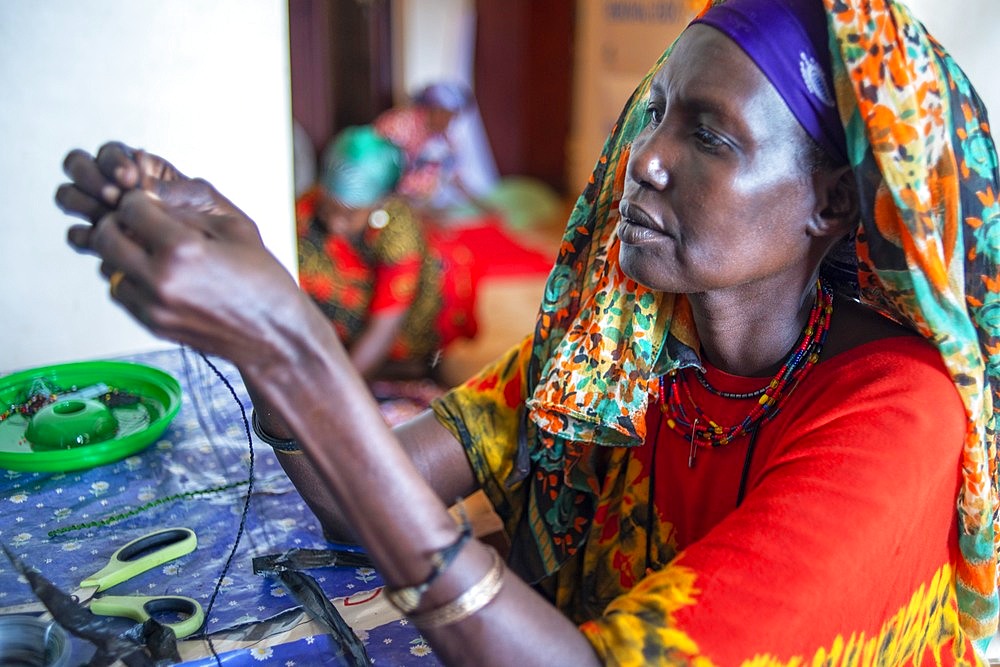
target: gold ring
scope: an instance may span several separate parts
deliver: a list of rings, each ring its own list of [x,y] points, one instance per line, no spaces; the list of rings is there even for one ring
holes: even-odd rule
[[[124,279],[125,275],[124,271],[120,270],[114,271],[109,278],[109,283],[110,293],[112,297],[116,297],[116,291],[120,283]]]

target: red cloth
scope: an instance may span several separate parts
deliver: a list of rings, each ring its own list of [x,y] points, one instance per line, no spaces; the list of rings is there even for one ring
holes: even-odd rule
[[[423,262],[423,257],[419,255],[413,255],[392,264],[381,264],[376,266],[373,273],[373,291],[369,310],[371,315],[405,309],[412,305],[418,293],[420,274]]]
[[[816,650],[863,635],[866,642],[884,632],[886,620],[898,615],[913,627],[921,614],[941,613],[941,604],[952,610],[941,618],[955,617],[954,565],[960,560],[954,507],[960,483],[960,458],[965,425],[965,411],[936,351],[916,336],[868,343],[818,364],[775,419],[761,428],[750,466],[745,500],[735,507],[747,450],[747,437],[716,449],[699,448],[693,469],[688,466],[690,447],[685,437],[665,427],[658,405],[647,414],[650,437],[657,445],[638,448],[632,456],[647,472],[656,453],[656,502],[665,541],[682,553],[662,571],[645,578],[668,577],[678,567],[694,572],[695,601],[674,611],[669,626],[685,633],[715,665],[733,665],[764,653],[783,662],[799,657],[810,663]],[[689,385],[696,404],[719,424],[737,423],[746,415],[755,399],[738,401],[713,395],[692,379]],[[735,377],[707,367],[707,380],[718,390],[736,393],[759,389],[767,380]],[[920,636],[928,651],[949,650],[957,638],[968,658],[972,649],[957,627],[942,623],[937,636]],[[603,505],[597,524],[611,525],[610,517],[622,514],[613,502]],[[618,600],[641,605],[645,594],[637,587]],[[945,578],[932,594],[929,589],[936,576]],[[611,499],[627,510],[630,498]],[[648,484],[648,476],[638,475],[635,484]],[[921,652],[918,663],[930,656]]]
[[[554,256],[528,247],[516,239],[509,230],[504,229],[502,220],[497,216],[489,215],[466,221],[458,227],[450,228],[442,226],[432,225],[434,237],[439,241],[459,244],[469,250],[476,259],[477,270],[479,277],[547,276],[554,262]]]
[[[553,493],[561,485],[579,482],[594,490],[594,516],[574,515],[572,506],[554,506],[552,521],[576,521],[586,539],[554,575],[535,584],[569,617],[577,622],[607,664],[786,665],[852,665],[883,664],[977,664],[957,614],[959,553],[955,512],[966,411],[937,351],[914,335],[872,342],[819,361],[774,419],[760,428],[742,505],[735,507],[747,441],[699,452],[693,469],[688,467],[688,438],[660,426],[659,406],[654,401],[646,414],[649,428],[645,444],[635,447],[601,447],[576,461],[576,467],[545,475],[544,485],[508,484],[518,453],[517,431],[524,399],[523,379],[531,336],[476,377],[442,397],[433,406],[439,420],[461,441],[480,483],[512,535],[528,516],[534,492]],[[713,397],[695,383],[690,388],[705,413],[720,423],[737,423],[749,412],[751,402]],[[761,387],[768,379],[740,379],[709,369],[709,380],[722,391],[745,392]],[[532,459],[557,458],[564,443],[554,438],[551,448],[528,450]]]

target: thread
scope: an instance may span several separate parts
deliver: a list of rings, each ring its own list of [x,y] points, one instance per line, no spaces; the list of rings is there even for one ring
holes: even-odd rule
[[[247,489],[237,534],[233,545],[215,585],[205,613],[206,630],[204,634],[210,650],[218,667],[222,667],[222,663],[210,634],[207,631],[207,624],[210,619],[213,608],[224,579],[228,572],[244,533],[253,489],[254,451],[249,422],[243,405],[229,381],[208,358],[205,354],[198,352],[200,356],[220,380],[224,384],[239,407],[249,449]]]

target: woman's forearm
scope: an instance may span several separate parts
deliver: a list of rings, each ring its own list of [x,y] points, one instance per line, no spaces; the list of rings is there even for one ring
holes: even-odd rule
[[[451,435],[428,414],[399,429],[399,437],[386,425],[363,380],[354,371],[325,322],[309,322],[308,326],[285,332],[273,362],[242,371],[255,399],[280,418],[288,432],[273,435],[295,435],[304,452],[294,469],[303,473],[301,466],[310,466],[312,478],[326,491],[391,588],[411,587],[427,581],[433,570],[431,557],[459,539],[460,531],[441,496],[472,489],[472,475],[466,460],[461,475],[443,473],[454,466],[453,456],[464,456]],[[502,590],[490,604],[470,617],[441,629],[420,628],[449,664],[553,664],[573,655],[572,664],[594,664],[595,658],[589,644],[570,621],[504,567]],[[472,539],[427,591],[416,614],[451,603],[490,572],[493,561],[488,547]],[[454,445],[442,455],[435,441],[444,432]]]
[[[307,460],[295,469],[303,474],[305,465],[311,466],[314,478],[330,495],[331,501],[378,564],[388,581],[402,585],[420,580],[429,573],[420,556],[431,553],[453,541],[457,530],[444,504],[424,481],[385,423],[367,388],[334,336],[333,331],[318,312],[305,311],[299,326],[286,328],[280,323],[273,323],[277,331],[267,338],[273,343],[265,359],[240,370],[257,403],[269,414],[259,416],[261,428],[275,428],[274,436],[293,436],[298,440]],[[421,526],[426,530],[407,531],[406,526]]]
[[[415,623],[445,665],[475,665],[479,667],[524,667],[562,665],[581,667],[600,664],[591,644],[573,623],[512,572],[504,568],[500,591],[492,601],[478,612],[459,622],[438,628]],[[432,587],[427,596],[427,607],[433,609],[449,603],[476,584],[490,568],[491,554],[488,547],[479,542],[474,542],[465,548],[441,583]]]
[[[475,490],[475,481],[464,453],[452,434],[439,423],[429,409],[424,413],[396,427],[393,433],[424,479],[446,504],[467,496]],[[308,457],[302,451],[286,452],[278,450],[277,455],[280,464],[322,526],[325,536],[332,541],[357,542],[357,537]],[[267,401],[249,378],[244,377],[244,383],[253,404],[258,429],[277,439],[294,439],[295,435],[278,412]],[[340,404],[333,400],[332,405]]]
[[[406,315],[406,310],[400,309],[395,312],[388,314],[375,315],[369,318],[368,324],[351,347],[349,354],[352,362],[360,374],[368,380],[377,376],[388,356],[393,343],[401,328]]]
[[[275,449],[279,463],[321,525],[324,535],[328,540],[343,542],[356,542],[356,538],[329,492],[302,451],[283,451]],[[255,424],[255,428],[276,439],[283,440],[295,440],[295,435],[278,412],[265,400],[261,391],[257,389],[252,380],[244,375],[243,381],[253,405]]]

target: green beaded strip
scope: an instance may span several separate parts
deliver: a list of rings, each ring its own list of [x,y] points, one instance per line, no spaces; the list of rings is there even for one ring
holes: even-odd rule
[[[151,501],[137,508],[109,516],[99,520],[62,527],[48,532],[48,537],[55,537],[62,534],[88,528],[94,528],[111,525],[139,514],[160,505],[178,500],[189,500],[200,496],[227,491],[250,483],[250,479],[210,488],[184,492]]]

